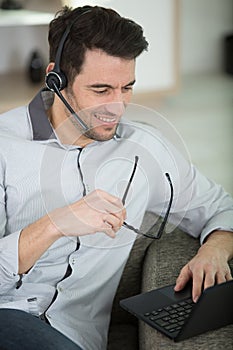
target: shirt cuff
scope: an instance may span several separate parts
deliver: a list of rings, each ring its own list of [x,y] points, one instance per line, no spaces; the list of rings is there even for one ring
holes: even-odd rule
[[[0,294],[12,287],[12,284],[17,283],[19,278],[18,273],[18,243],[21,230],[11,234],[0,239]]]
[[[200,243],[203,244],[205,240],[208,236],[210,234],[214,231],[218,230],[222,231],[226,231],[233,232],[233,228],[232,211],[227,212],[229,211],[219,214],[212,218],[204,228],[201,234],[200,239]]]

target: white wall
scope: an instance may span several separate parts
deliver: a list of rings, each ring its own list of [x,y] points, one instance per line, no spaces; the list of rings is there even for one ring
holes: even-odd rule
[[[181,21],[180,24],[180,67],[182,73],[192,73],[208,71],[220,71],[222,67],[222,59],[223,55],[222,46],[224,35],[230,32],[233,32],[233,0],[180,0]]]
[[[222,60],[222,37],[232,29],[233,15],[233,0],[180,0],[180,67],[181,73],[188,73],[221,70]],[[0,28],[0,43],[1,47],[0,58],[0,73],[6,72],[16,68],[23,68],[31,50],[40,46],[45,58],[47,58],[47,28],[43,27],[39,31],[32,27],[29,32],[21,28],[8,29]],[[164,14],[168,3],[176,0],[145,0],[140,3],[134,0],[109,0],[107,5],[114,6],[118,9],[122,6],[122,14],[130,17],[134,17],[145,25],[145,32],[151,42],[151,38],[158,38],[158,28],[161,28],[161,39],[166,33],[170,30],[169,25],[162,26],[167,21],[163,21]],[[148,54],[147,57],[148,62],[142,66],[140,61],[141,76],[140,79],[142,85],[145,84],[151,88],[155,87],[156,81],[160,81],[159,74],[164,77],[168,74],[172,75],[171,66],[168,59],[170,57],[169,46],[159,44],[163,50],[157,50],[158,39],[156,39],[152,48],[155,59],[150,60]],[[58,0],[41,0],[47,3],[46,9],[48,12],[48,4],[51,3],[51,10],[55,12],[54,10],[57,5]],[[155,11],[155,3],[161,4],[161,11]],[[156,73],[154,78],[150,76],[153,69]],[[163,66],[162,70],[157,68],[161,61]],[[13,55],[8,52],[14,46]],[[27,4],[31,4],[30,0],[24,0]],[[164,87],[166,87],[166,80],[164,80]],[[158,23],[159,27],[154,24]]]
[[[172,90],[176,85],[176,76],[174,38],[176,34],[174,29],[175,5],[176,1],[172,0],[144,0],[148,4],[137,2],[134,0],[106,0],[87,1],[85,2],[114,8],[123,16],[132,18],[144,28],[145,34],[149,43],[149,51],[142,54],[138,60],[136,76],[137,82],[135,90],[139,92]],[[0,26],[0,46],[6,49],[0,52],[0,72],[6,72],[25,69],[32,51],[38,47],[47,60],[47,26],[5,28]],[[77,5],[80,5],[80,1],[77,1]],[[1,11],[0,13],[0,21],[1,19]]]
[[[4,49],[0,51],[0,73],[8,73],[16,71],[26,70],[27,69],[32,51],[36,50],[40,52],[46,64],[48,60],[47,26],[33,26],[22,27],[24,26],[18,26],[3,28],[5,27],[0,27],[0,47]]]

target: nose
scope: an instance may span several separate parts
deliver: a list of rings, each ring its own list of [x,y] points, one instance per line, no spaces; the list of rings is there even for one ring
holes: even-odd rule
[[[118,91],[115,90],[108,102],[106,104],[106,110],[110,113],[112,113],[118,116],[121,116],[124,112],[126,108],[127,104],[128,101],[126,101],[125,96],[121,91],[122,90]]]
[[[106,104],[105,107],[106,112],[110,115],[115,115],[113,116],[121,117],[125,111],[126,106],[125,106],[124,102],[110,102]]]

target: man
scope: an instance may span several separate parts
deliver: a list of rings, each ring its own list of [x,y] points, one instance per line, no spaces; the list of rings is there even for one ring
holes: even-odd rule
[[[7,112],[0,117],[1,144],[0,159],[0,267],[0,316],[9,319],[0,330],[1,346],[12,349],[33,348],[32,340],[44,348],[96,350],[106,348],[108,328],[112,301],[124,267],[136,236],[130,226],[140,227],[146,209],[164,217],[172,194],[165,173],[169,173],[174,189],[174,197],[170,212],[170,221],[201,240],[202,245],[197,254],[180,272],[175,289],[180,291],[189,280],[193,278],[193,298],[196,302],[203,288],[232,279],[227,261],[233,256],[232,213],[232,200],[222,189],[198,173],[158,131],[125,120],[122,116],[130,101],[135,80],[135,59],[148,47],[140,26],[109,9],[87,6],[72,10],[65,7],[50,24],[49,38],[50,48],[50,62],[47,68],[47,88],[39,93],[28,106]],[[127,182],[132,173],[133,180],[128,187]]]

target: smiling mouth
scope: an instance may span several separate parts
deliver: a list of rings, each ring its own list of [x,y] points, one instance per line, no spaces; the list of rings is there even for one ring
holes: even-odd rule
[[[96,114],[94,114],[95,118],[96,118],[102,122],[107,123],[115,123],[117,122],[117,118],[115,117],[109,117]]]

